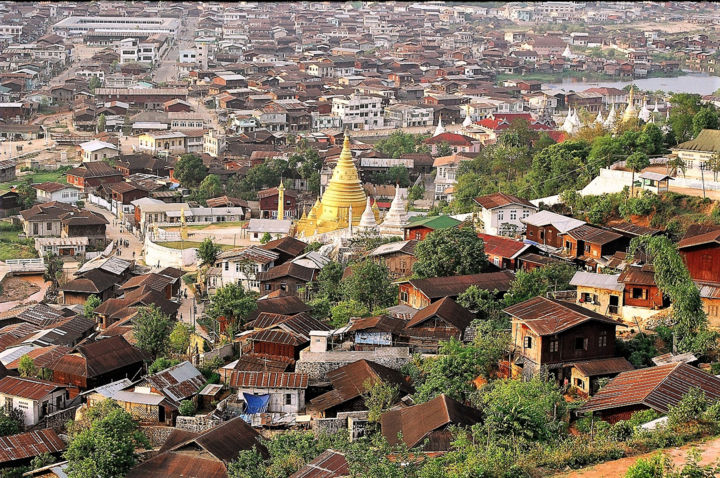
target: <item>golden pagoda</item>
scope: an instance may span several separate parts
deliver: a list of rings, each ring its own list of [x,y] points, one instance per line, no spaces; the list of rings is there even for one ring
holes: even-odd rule
[[[295,235],[309,236],[347,228],[350,221],[353,226],[357,226],[366,206],[366,195],[351,155],[349,137],[345,135],[342,151],[322,198],[317,201],[306,217],[301,218],[295,226]]]
[[[634,89],[631,87],[629,94],[628,100],[628,104],[623,114],[622,123],[626,122],[630,120],[638,117],[638,113],[634,105],[633,94]]]

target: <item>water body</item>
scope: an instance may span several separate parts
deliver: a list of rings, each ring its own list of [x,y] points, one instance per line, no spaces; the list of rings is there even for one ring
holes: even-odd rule
[[[640,79],[629,81],[590,81],[573,78],[566,78],[560,83],[543,84],[543,88],[560,88],[558,89],[581,91],[588,88],[599,87],[612,87],[620,89],[630,84],[634,84],[642,90],[649,91],[662,90],[666,92],[681,93],[691,93],[705,95],[711,94],[720,88],[720,76],[713,76],[703,73],[692,73],[676,77],[664,77]]]

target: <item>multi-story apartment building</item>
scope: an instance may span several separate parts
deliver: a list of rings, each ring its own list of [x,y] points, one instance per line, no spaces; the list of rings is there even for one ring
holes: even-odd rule
[[[401,128],[421,126],[429,126],[433,125],[434,117],[433,112],[433,108],[420,105],[394,104],[385,108],[384,115],[386,126],[390,127]]]
[[[354,95],[347,97],[333,97],[332,114],[341,118],[343,126],[353,130],[364,130],[382,128],[384,127],[384,119],[382,116],[382,99],[377,97]]]

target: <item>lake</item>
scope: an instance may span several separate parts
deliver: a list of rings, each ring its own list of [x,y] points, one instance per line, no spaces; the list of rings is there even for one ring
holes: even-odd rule
[[[612,87],[620,89],[630,84],[634,84],[642,90],[649,91],[663,90],[667,92],[680,93],[692,93],[704,95],[711,94],[720,88],[720,77],[716,76],[711,76],[704,73],[692,73],[686,75],[675,77],[662,77],[656,78],[638,79],[631,81],[586,81],[575,78],[568,78],[563,80],[562,83],[555,83],[543,84],[543,88],[558,88],[566,90],[570,90],[581,91],[588,88],[597,87]]]

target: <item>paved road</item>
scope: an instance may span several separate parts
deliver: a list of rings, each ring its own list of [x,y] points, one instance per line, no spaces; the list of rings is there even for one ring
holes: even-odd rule
[[[180,27],[176,36],[176,42],[166,53],[152,74],[153,80],[159,83],[166,83],[178,79],[178,68],[177,64],[179,56],[179,50],[193,47],[193,38],[198,20],[196,17],[191,19],[186,19],[185,23]]]
[[[140,261],[143,257],[142,252],[143,246],[139,239],[131,233],[122,231],[123,227],[117,223],[120,222],[109,211],[86,202],[84,207],[90,211],[102,214],[109,222],[106,231],[107,239],[113,241],[120,240],[129,242],[129,247],[120,247],[120,257],[124,259]]]

